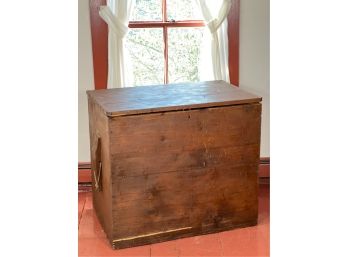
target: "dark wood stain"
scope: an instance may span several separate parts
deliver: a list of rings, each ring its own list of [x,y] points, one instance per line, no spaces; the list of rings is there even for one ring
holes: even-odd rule
[[[101,160],[102,164],[101,187],[101,191],[95,190],[95,181],[92,175],[93,201],[93,205],[97,215],[111,243],[113,230],[112,219],[112,202],[111,200],[112,196],[111,173],[109,147],[108,122],[108,118],[102,114],[103,112],[99,105],[92,101],[88,101],[89,117],[90,143],[91,157],[91,167],[92,173],[97,171],[97,163]],[[96,152],[97,146],[98,138],[101,138],[101,150]]]
[[[181,111],[216,106],[214,107],[250,103],[257,103],[261,101],[260,97],[244,91],[223,81],[207,81],[209,82],[189,83],[185,83],[162,85],[135,87],[107,89],[109,90],[88,91],[89,96],[99,103],[108,117],[124,116],[167,111]]]
[[[102,192],[94,192],[94,205],[98,217],[114,248],[122,248],[164,241],[183,237],[216,232],[256,224],[258,212],[257,186],[260,146],[261,106],[259,97],[252,95],[230,85],[218,81],[205,83],[187,84],[188,89],[184,89],[184,84],[172,85],[171,95],[155,96],[165,91],[156,87],[147,87],[89,92],[89,105],[91,142],[95,142],[96,136],[102,139],[101,158],[103,166]],[[92,168],[98,159],[94,154],[94,147],[92,143]],[[131,102],[137,98],[135,106]],[[204,98],[202,92],[208,93]]]

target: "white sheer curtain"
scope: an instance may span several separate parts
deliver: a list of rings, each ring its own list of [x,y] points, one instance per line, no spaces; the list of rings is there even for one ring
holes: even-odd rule
[[[228,54],[227,16],[232,4],[232,0],[195,0],[200,8],[207,27],[210,33],[205,33],[203,44],[201,49],[200,64],[199,71],[201,80],[224,80],[229,83]]]
[[[132,72],[130,72],[131,66],[127,61],[130,58],[125,58],[127,51],[124,50],[124,44],[123,40],[127,33],[128,27],[129,17],[133,7],[133,0],[107,0],[107,6],[100,6],[99,14],[102,18],[108,25],[109,32],[108,33],[108,77],[107,88],[114,88],[123,87],[133,84],[132,77]]]

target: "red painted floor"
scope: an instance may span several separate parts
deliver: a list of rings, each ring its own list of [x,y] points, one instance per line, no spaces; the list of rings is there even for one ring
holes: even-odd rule
[[[269,256],[269,239],[270,233],[269,224],[269,185],[260,185],[259,208],[259,218],[257,226],[239,229],[213,234],[182,239],[144,246],[118,250],[113,250],[107,241],[104,233],[97,219],[92,206],[92,196],[91,192],[79,192],[79,205],[78,209],[79,227],[78,247],[79,251],[79,256],[162,256],[234,256]]]

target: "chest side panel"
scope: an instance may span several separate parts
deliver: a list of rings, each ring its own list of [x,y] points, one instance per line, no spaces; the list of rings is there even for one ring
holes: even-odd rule
[[[109,239],[112,239],[112,202],[111,198],[112,194],[111,185],[111,175],[109,143],[109,131],[108,124],[109,120],[105,115],[100,107],[91,98],[88,101],[89,118],[90,140],[91,161],[92,171],[93,203],[94,209],[101,223],[101,224]],[[95,184],[98,177],[100,182],[100,191],[96,190]],[[99,161],[101,161],[101,169],[100,178],[98,175]],[[97,150],[98,146],[98,138],[100,138],[100,151]],[[96,175],[95,177],[93,174],[94,170]]]
[[[114,236],[114,244],[138,244],[176,237],[206,233],[249,224],[255,224],[257,219],[257,172],[259,160],[261,112],[261,104],[242,105],[210,108],[194,110],[119,117],[110,120],[110,152],[113,188],[112,192]]]

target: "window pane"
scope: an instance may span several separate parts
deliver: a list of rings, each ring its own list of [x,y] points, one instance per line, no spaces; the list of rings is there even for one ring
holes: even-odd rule
[[[184,20],[203,20],[200,10],[197,4],[196,5],[196,0],[167,0],[167,14],[168,20],[170,20],[174,19],[175,21]]]
[[[162,20],[162,0],[136,0],[130,17],[130,21],[158,21]]]
[[[143,28],[139,29],[130,29],[126,38],[126,42],[125,44],[128,51],[130,60],[133,67],[134,85],[144,85],[163,84],[164,70],[164,60],[163,37],[163,33],[162,28],[148,28],[144,29]]]
[[[203,35],[204,30],[203,26],[198,28],[168,28],[168,63],[169,81],[170,83],[185,82],[194,82],[199,81],[198,70],[200,51]]]

